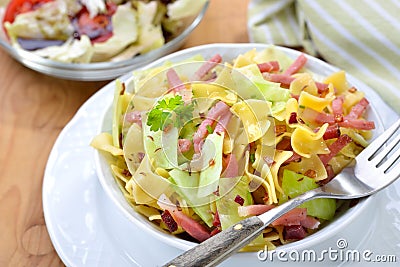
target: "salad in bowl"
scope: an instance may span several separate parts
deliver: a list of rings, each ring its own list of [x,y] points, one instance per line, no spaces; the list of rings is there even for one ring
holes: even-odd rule
[[[169,61],[136,71],[125,81],[117,80],[112,107],[106,114],[101,131],[90,144],[97,150],[97,162],[100,180],[104,188],[114,200],[123,198],[125,203],[118,205],[143,226],[169,233],[186,242],[201,242],[245,218],[263,213],[306,191],[313,189],[333,179],[336,174],[349,165],[356,156],[368,143],[376,126],[368,115],[369,103],[363,92],[348,82],[345,72],[327,68],[323,74],[318,68],[310,68],[309,60],[316,60],[299,52],[272,46],[256,46],[260,49],[242,48],[239,52],[232,47],[224,50],[222,45],[211,56],[209,51],[206,58],[194,53],[173,63]],[[316,235],[333,221],[339,221],[354,203],[329,199],[317,199],[308,202],[286,214],[267,227],[259,237],[242,250],[256,251],[267,246],[269,250]],[[105,177],[113,177],[113,186],[118,185],[118,198],[115,190],[110,190],[111,181]],[[224,55],[230,50],[229,57]]]

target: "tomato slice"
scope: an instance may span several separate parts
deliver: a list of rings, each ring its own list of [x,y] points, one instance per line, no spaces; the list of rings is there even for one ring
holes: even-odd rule
[[[72,20],[72,23],[78,36],[87,35],[90,39],[92,43],[103,42],[109,39],[113,34],[112,29],[113,31],[111,17],[116,11],[117,7],[116,3],[110,2],[106,3],[107,12],[103,14],[99,14],[92,18],[90,16],[88,11],[85,6],[81,10]]]
[[[14,22],[16,16],[20,14],[35,10],[45,3],[50,2],[55,0],[11,0],[7,6],[3,20],[3,24],[5,22],[10,22],[10,23]]]

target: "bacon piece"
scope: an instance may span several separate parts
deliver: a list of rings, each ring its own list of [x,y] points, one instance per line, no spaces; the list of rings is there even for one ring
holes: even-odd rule
[[[289,151],[293,150],[291,146],[291,140],[292,139],[284,137],[286,138],[282,138],[282,140],[276,145],[276,149],[278,150],[282,150]]]
[[[278,71],[280,68],[279,62],[277,61],[271,61],[267,62],[258,64],[257,65],[261,73],[266,72]]]
[[[361,130],[370,130],[375,129],[375,125],[373,121],[368,121],[361,119],[349,119],[345,118],[342,123],[341,121],[339,124],[340,127],[351,128]]]
[[[125,117],[125,121],[129,123],[135,123],[142,127],[142,121],[141,112],[139,111],[131,111],[133,112],[126,113]]]
[[[330,139],[337,138],[341,135],[339,124],[329,125],[325,132],[323,136],[323,139],[326,140]],[[319,128],[317,128],[316,127],[315,132],[318,132]]]
[[[192,144],[190,140],[188,139],[178,139],[178,148],[180,153],[184,153],[190,150]]]
[[[282,225],[286,226],[297,225],[301,225],[301,221],[305,220],[307,215],[307,209],[305,208],[296,208],[292,210],[283,215],[277,219],[273,222],[272,223],[273,226]]]
[[[182,90],[186,90],[186,88],[182,81],[179,77],[175,70],[172,68],[170,68],[167,72],[166,74],[168,82],[168,83],[170,87],[169,91],[178,92]]]
[[[320,224],[320,222],[319,220],[315,218],[310,216],[306,216],[306,218],[300,222],[303,227],[310,229],[317,229]]]
[[[165,194],[162,194],[157,202],[158,205],[164,210],[168,210],[172,217],[176,222],[180,226],[190,235],[194,238],[201,242],[207,239],[211,236],[207,229],[201,224],[195,220],[188,216],[178,209],[176,205],[175,205],[167,198]]]
[[[369,104],[368,100],[366,98],[362,98],[357,104],[353,106],[349,114],[345,116],[345,119],[358,119],[364,112],[368,106]]]
[[[326,166],[331,159],[338,153],[339,153],[341,149],[342,149],[348,144],[351,142],[352,142],[352,140],[348,135],[344,134],[345,135],[341,135],[335,142],[330,145],[329,146],[330,153],[328,154],[323,154],[319,155],[319,157],[323,164]]]
[[[162,220],[166,225],[168,228],[170,232],[175,232],[178,228],[178,226],[176,222],[173,218],[168,210],[165,210],[161,215]]]
[[[303,226],[299,225],[293,225],[291,226],[285,226],[284,228],[283,235],[285,240],[300,240],[306,237],[307,235],[307,234]]]
[[[221,224],[220,220],[219,215],[217,210],[214,216],[213,223],[212,222],[213,226],[218,227],[222,226],[221,225]]]
[[[218,54],[216,54],[210,59],[206,62],[196,71],[191,80],[194,81],[202,80],[212,69],[220,63],[222,62],[222,57]]]
[[[205,120],[203,120],[193,137],[193,139],[194,149],[195,153],[199,153],[201,149],[201,144],[208,134],[208,130],[207,128],[208,126],[212,126],[215,121],[226,113],[229,112],[229,106],[224,103],[225,102],[219,101],[217,104],[210,109]]]
[[[296,78],[286,74],[274,74],[264,73],[263,77],[267,80],[271,81],[272,82],[280,83],[282,87],[287,88],[289,88],[292,81],[293,82]],[[322,94],[328,90],[328,84],[323,83],[319,82],[315,82],[315,84],[318,90],[318,93]],[[298,99],[298,96],[291,96],[293,97]]]
[[[309,122],[315,122],[319,124],[329,123],[330,124],[334,124],[335,122],[334,116],[331,114],[326,113],[322,112],[319,112],[313,109],[309,108],[305,107],[307,108],[304,108],[301,114],[301,118]]]
[[[287,164],[291,162],[296,162],[300,160],[301,158],[301,156],[295,152],[292,153],[294,154],[283,163],[286,164]]]
[[[303,53],[302,53],[288,68],[284,73],[286,75],[291,75],[298,72],[306,63],[307,61],[307,59]]]
[[[218,228],[216,228],[212,230],[210,234],[212,236],[216,235],[217,234],[222,231]]]
[[[327,164],[325,167],[325,168],[327,172],[327,178],[324,179],[318,182],[318,184],[322,186],[323,185],[327,184],[329,182],[335,177],[335,174],[333,169],[331,165]]]
[[[231,177],[235,177],[239,176],[239,169],[238,162],[234,154],[229,154],[223,157],[223,164],[224,170],[223,168],[221,177],[229,178]]]
[[[335,121],[339,122],[343,120],[343,104],[344,100],[343,97],[336,97],[332,102],[332,107],[333,113],[335,120]]]
[[[275,207],[275,205],[263,204],[257,204],[253,205],[243,206],[238,207],[238,212],[239,216],[244,217],[252,215],[253,216],[259,215],[264,213],[270,210]]]
[[[214,130],[214,133],[221,134],[225,132],[228,124],[232,116],[232,113],[229,111],[221,115],[221,116],[218,120]]]
[[[297,119],[297,113],[295,112],[291,112],[288,122],[289,124],[293,124],[298,122]]]

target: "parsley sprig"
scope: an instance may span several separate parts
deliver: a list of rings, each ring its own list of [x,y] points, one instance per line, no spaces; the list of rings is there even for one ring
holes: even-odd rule
[[[156,106],[149,112],[147,120],[147,125],[150,126],[150,130],[155,132],[159,130],[163,130],[172,124],[176,127],[179,128],[192,119],[192,115],[194,108],[193,103],[187,104],[183,101],[182,96],[177,95],[172,98],[166,98],[159,100]]]

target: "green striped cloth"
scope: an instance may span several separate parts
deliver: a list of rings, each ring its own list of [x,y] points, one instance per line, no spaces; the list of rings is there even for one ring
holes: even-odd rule
[[[249,5],[248,12],[248,25],[250,41],[254,42],[299,47],[303,47],[308,54],[320,56],[330,63],[344,70],[362,81],[378,92],[381,96],[396,112],[400,114],[400,0],[261,0],[252,0]]]

